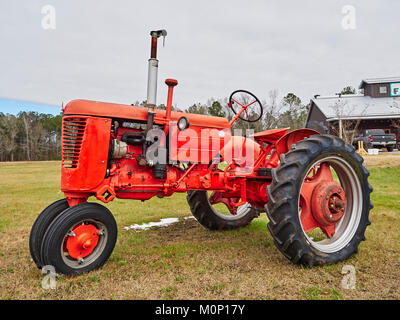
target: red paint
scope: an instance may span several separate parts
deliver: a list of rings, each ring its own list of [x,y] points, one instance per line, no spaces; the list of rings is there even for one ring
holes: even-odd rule
[[[65,105],[64,115],[80,115],[84,116],[89,115],[98,117],[126,119],[127,121],[134,120],[139,120],[145,122],[147,121],[148,111],[146,107],[126,105],[86,100],[74,100]],[[228,119],[204,115],[184,113],[184,114],[189,120],[191,125],[198,126],[202,126],[212,128],[230,128]],[[153,121],[157,124],[165,124],[166,110],[155,109],[156,114]],[[177,121],[183,114],[182,112],[171,111],[171,121]]]
[[[237,212],[237,206],[234,205],[239,201],[239,198],[235,197],[226,197],[222,192],[218,191],[215,191],[210,195],[209,200],[210,204],[215,205],[213,204],[222,203],[226,205],[231,214],[235,215]]]
[[[112,121],[138,121],[143,124],[147,123],[148,108],[80,100],[76,100],[67,104],[64,110],[63,126],[63,161],[61,187],[71,206],[84,202],[92,195],[106,204],[116,198],[146,200],[155,196],[162,197],[169,196],[176,192],[186,192],[190,190],[205,190],[214,191],[212,201],[226,204],[231,213],[235,213],[237,208],[247,202],[258,208],[263,208],[268,200],[266,188],[271,181],[271,176],[259,176],[257,169],[262,168],[275,168],[279,163],[280,154],[287,152],[292,144],[317,132],[307,129],[288,132],[287,128],[269,130],[255,134],[252,138],[231,137],[230,127],[228,119],[194,114],[184,114],[190,122],[189,128],[180,132],[176,124],[183,112],[171,112],[173,88],[177,83],[176,79],[167,79],[166,83],[169,87],[167,110],[155,110],[154,121],[155,125],[164,126],[164,131],[168,133],[169,155],[165,179],[155,178],[152,167],[148,165],[139,165],[138,160],[142,152],[142,145],[128,145],[126,155],[118,159],[109,159],[109,148],[111,139],[120,140],[125,131],[136,132],[140,130],[118,126],[116,130],[111,131]],[[228,163],[224,169],[218,169],[217,164],[211,164],[219,155]],[[309,229],[315,226],[315,219],[311,216],[306,222]],[[185,170],[176,162],[191,163]],[[305,213],[307,203],[303,204]]]
[[[106,173],[110,138],[111,119],[107,118],[83,117],[63,117],[62,149],[61,190],[65,192],[85,191],[89,191],[100,185],[103,181]],[[67,135],[65,128],[71,119],[79,119],[82,129],[77,129],[79,133]],[[66,167],[66,157],[73,157],[73,168]]]
[[[168,88],[168,92],[166,109],[165,118],[165,123],[169,124],[170,123],[172,108],[173,91],[174,87],[178,84],[178,81],[174,79],[166,79],[165,82],[167,84]],[[166,134],[168,134],[169,128],[168,124],[166,127],[165,125],[164,132]]]
[[[77,260],[80,258],[85,258],[91,253],[92,253],[98,242],[99,238],[98,234],[99,230],[94,225],[88,224],[87,225],[83,224],[76,227],[72,230],[75,235],[73,236],[70,234],[66,240],[65,247],[69,255],[73,258]]]
[[[310,174],[306,177],[301,190],[299,207],[301,207],[301,213],[300,218],[304,231],[308,232],[316,228],[319,228],[330,238],[335,234],[335,226],[343,216],[346,204],[346,197],[345,192],[341,186],[333,180],[331,169],[328,163],[321,163],[318,168],[313,168]]]

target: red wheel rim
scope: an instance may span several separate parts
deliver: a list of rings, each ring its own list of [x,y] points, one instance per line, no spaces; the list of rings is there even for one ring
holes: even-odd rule
[[[299,207],[301,208],[300,219],[303,229],[305,233],[309,232],[314,229],[319,228],[328,238],[332,238],[335,233],[335,228],[343,216],[346,208],[346,195],[345,191],[340,184],[334,181],[329,163],[324,162],[312,167],[304,181],[300,193]]]
[[[99,240],[99,236],[98,234],[99,230],[94,225],[90,224],[82,224],[72,229],[73,235],[68,236],[65,243],[65,247],[70,257],[79,260],[80,258],[84,258],[91,254],[97,245]]]

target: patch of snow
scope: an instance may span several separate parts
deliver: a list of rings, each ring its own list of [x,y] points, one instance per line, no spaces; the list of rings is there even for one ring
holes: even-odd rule
[[[132,224],[134,225],[124,227],[125,230],[129,230],[132,229],[139,232],[143,230],[147,230],[152,227],[163,227],[168,226],[174,223],[179,222],[179,218],[164,218],[166,219],[162,219],[158,222],[152,222],[140,224]],[[185,219],[183,220],[194,219],[195,219],[194,216],[188,216],[183,218]]]
[[[168,226],[169,225],[177,222],[180,220],[177,218],[164,218],[166,219],[162,219],[158,222],[152,222],[141,224],[134,224],[128,227],[125,227],[125,230],[127,230],[131,229],[139,231],[144,230],[148,230],[149,228],[157,226],[158,227]]]

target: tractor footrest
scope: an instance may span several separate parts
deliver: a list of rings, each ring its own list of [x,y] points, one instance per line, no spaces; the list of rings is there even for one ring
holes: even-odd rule
[[[272,168],[259,168],[257,171],[257,175],[259,176],[268,177],[272,178],[272,174],[271,172]]]

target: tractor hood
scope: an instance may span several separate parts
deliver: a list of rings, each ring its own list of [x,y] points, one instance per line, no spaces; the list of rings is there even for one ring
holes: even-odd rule
[[[84,115],[133,120],[147,121],[148,113],[148,108],[140,106],[134,106],[110,103],[85,100],[73,100],[67,104],[63,110],[63,115]],[[191,126],[197,126],[223,129],[226,128],[230,128],[229,122],[226,118],[179,112],[171,112],[171,121],[177,121],[180,117],[185,116],[189,121]],[[166,110],[155,109],[154,123],[161,125],[165,123]]]

